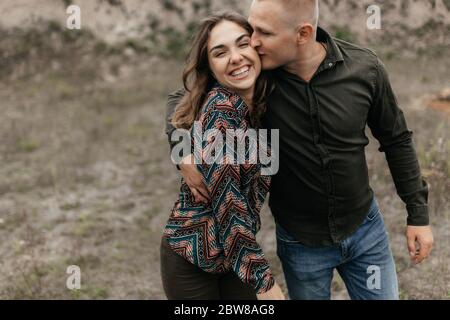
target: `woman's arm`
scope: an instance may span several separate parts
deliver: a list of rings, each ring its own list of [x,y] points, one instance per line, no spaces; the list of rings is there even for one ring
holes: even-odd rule
[[[243,193],[241,183],[242,165],[222,163],[207,164],[203,161],[198,167],[203,176],[211,198],[211,203],[217,223],[219,239],[219,245],[223,247],[226,261],[242,281],[251,285],[258,294],[268,292],[274,285],[274,279],[262,250],[256,240],[255,216],[259,214],[259,204],[251,208],[248,199]],[[208,106],[206,112],[202,117],[203,131],[215,129],[223,135],[224,142],[227,129],[240,129],[241,120],[231,102],[225,103],[221,100],[220,105]],[[203,151],[207,151],[209,143],[205,140],[202,144]],[[222,153],[226,154],[227,145],[223,142]],[[236,149],[233,154],[236,158]],[[261,187],[268,189],[267,185]]]

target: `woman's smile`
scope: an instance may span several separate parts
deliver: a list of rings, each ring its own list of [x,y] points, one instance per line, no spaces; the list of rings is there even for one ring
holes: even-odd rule
[[[235,69],[231,72],[229,73],[230,77],[234,80],[243,80],[247,78],[254,70],[254,69],[253,65],[246,65],[242,67]]]

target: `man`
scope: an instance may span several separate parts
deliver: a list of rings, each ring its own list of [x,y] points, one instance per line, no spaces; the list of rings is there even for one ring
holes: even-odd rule
[[[384,66],[373,52],[333,38],[318,25],[319,8],[317,0],[254,0],[251,6],[249,20],[253,28],[252,43],[261,56],[263,68],[269,71],[276,87],[268,98],[268,107],[264,123],[268,129],[280,129],[279,171],[273,178],[270,192],[269,205],[276,222],[277,236],[277,253],[281,261],[291,299],[329,299],[333,270],[337,269],[344,281],[352,299],[398,299],[398,288],[394,262],[383,220],[370,187],[364,149],[368,142],[365,132],[366,123],[380,144],[380,151],[385,152],[398,195],[407,204],[407,246],[413,263],[420,263],[429,255],[433,241],[428,215],[427,202],[428,191],[426,183],[422,179],[410,132],[394,95]],[[208,201],[208,195],[194,164],[181,164],[181,172],[198,201]],[[180,92],[169,97],[168,116],[173,111],[180,97]],[[167,130],[169,137],[173,129],[168,123]]]

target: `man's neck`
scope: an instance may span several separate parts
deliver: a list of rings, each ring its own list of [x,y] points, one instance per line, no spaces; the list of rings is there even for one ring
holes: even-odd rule
[[[318,68],[326,57],[326,50],[320,42],[315,41],[310,44],[306,45],[302,48],[303,50],[299,54],[297,60],[289,64],[284,67],[288,72],[295,74],[302,79],[307,82],[311,80]]]

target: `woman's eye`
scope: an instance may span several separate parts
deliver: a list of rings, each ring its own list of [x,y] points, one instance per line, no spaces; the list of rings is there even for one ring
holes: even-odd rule
[[[224,52],[220,52],[216,54],[216,57],[220,57],[224,55],[226,53]]]

